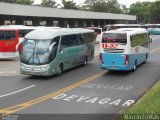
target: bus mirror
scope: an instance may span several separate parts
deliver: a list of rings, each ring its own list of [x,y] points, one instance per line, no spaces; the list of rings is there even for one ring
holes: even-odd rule
[[[150,43],[152,43],[152,38],[150,38]]]
[[[16,45],[16,52],[19,52],[20,55],[22,48],[22,41],[20,42]]]
[[[54,46],[56,43],[57,42],[55,42],[51,44],[49,48],[49,52],[51,55],[52,51],[52,50]]]

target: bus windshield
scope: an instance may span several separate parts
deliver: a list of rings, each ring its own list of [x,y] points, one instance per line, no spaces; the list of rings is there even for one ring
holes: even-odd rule
[[[126,44],[127,42],[127,38],[126,34],[120,33],[104,33],[102,37],[102,43],[119,43]]]
[[[51,55],[49,52],[49,48],[52,42],[52,40],[36,40],[24,39],[22,51],[21,56],[21,62],[26,63],[24,64],[37,65],[42,65],[50,63],[51,59],[54,59],[56,55],[56,49],[53,48],[53,52]]]

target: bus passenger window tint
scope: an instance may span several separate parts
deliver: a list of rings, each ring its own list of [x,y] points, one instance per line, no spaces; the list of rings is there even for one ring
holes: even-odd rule
[[[61,45],[61,50],[65,48],[79,45],[78,42],[77,35],[65,35],[67,36],[62,36]]]
[[[5,34],[5,39],[10,40],[15,39],[16,38],[16,34],[15,31],[6,31]]]
[[[12,40],[16,38],[16,32],[14,31],[3,31],[5,32],[0,32],[0,40]]]
[[[86,43],[89,43],[94,42],[94,35],[92,33],[88,33],[88,34],[84,33],[83,35],[85,44]]]
[[[106,33],[108,34],[103,34],[102,41],[102,43],[122,43],[126,44],[127,42],[127,38],[126,34],[122,34],[118,33],[116,34],[110,33]]]
[[[21,30],[19,31],[19,35],[20,37],[24,37],[27,33],[31,32],[33,29],[29,29],[27,30]]]
[[[80,45],[84,44],[84,40],[85,41],[83,36],[84,35],[80,34],[78,36],[79,43]]]
[[[0,40],[4,40],[4,32],[0,32]]]
[[[139,45],[140,46],[148,48],[149,47],[148,44],[148,35],[146,34],[141,34],[137,35],[132,35],[131,38],[131,46],[134,47]]]

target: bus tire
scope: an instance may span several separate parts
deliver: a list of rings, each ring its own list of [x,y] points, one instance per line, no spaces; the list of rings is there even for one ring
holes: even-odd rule
[[[135,63],[133,67],[133,70],[131,71],[135,72],[137,68],[137,61],[135,61]]]
[[[146,63],[146,62],[148,58],[148,54],[146,54],[146,57],[144,62],[142,63]]]
[[[63,71],[63,65],[62,62],[59,66],[57,75],[59,76],[62,75]]]
[[[81,65],[86,66],[88,64],[87,61],[87,56],[85,56],[84,59],[83,64]]]
[[[146,54],[146,62],[148,58],[148,54]]]

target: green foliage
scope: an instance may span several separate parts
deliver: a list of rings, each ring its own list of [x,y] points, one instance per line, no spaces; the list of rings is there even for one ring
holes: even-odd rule
[[[0,2],[4,2],[13,3],[20,4],[29,5],[33,4],[34,1],[32,0],[0,0]]]
[[[160,1],[158,1],[154,2],[151,6],[150,13],[151,17],[150,15],[151,19],[151,23],[160,23],[160,13],[159,15],[160,11]]]
[[[160,101],[159,103],[160,99],[160,82],[159,82],[148,92],[147,93],[147,94],[141,98],[139,102],[134,105],[130,108],[129,109],[129,110],[124,113],[124,115],[122,115],[120,120],[130,120],[126,118],[125,115],[136,115],[136,114],[139,115],[151,115],[158,114],[156,115],[160,114]]]
[[[137,17],[137,22],[140,23],[159,23],[160,21],[160,13],[159,15],[160,11],[160,1],[156,1],[154,2],[137,2],[131,5],[129,9],[129,14],[136,15]]]
[[[57,8],[59,5],[58,6],[54,0],[43,0],[43,2],[41,4],[42,6],[47,7],[52,7]]]
[[[73,0],[69,1],[65,0],[62,0],[63,7],[61,8],[68,9],[73,9],[77,10],[78,8],[78,7],[74,1]]]
[[[88,10],[99,12],[103,12],[116,13],[123,13],[123,9],[122,11],[121,6],[117,1],[118,0],[87,0],[83,3],[85,4],[81,7],[83,8],[81,9]]]

